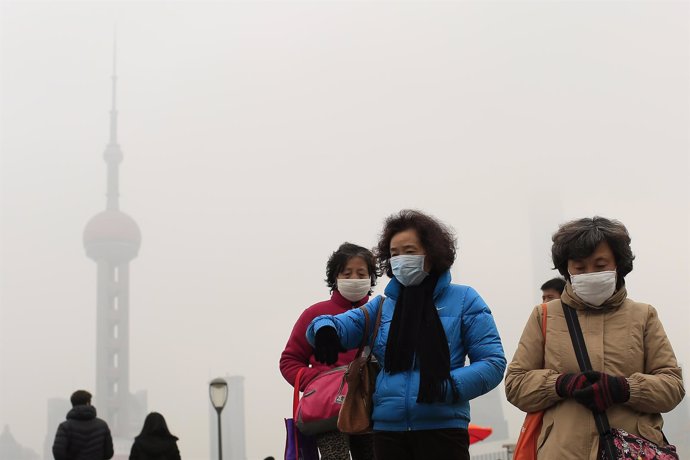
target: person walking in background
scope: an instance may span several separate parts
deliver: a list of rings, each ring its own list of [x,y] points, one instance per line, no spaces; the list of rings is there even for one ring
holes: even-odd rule
[[[377,252],[379,268],[392,278],[385,289],[385,298],[382,305],[379,296],[366,304],[371,318],[376,318],[379,308],[383,308],[380,327],[372,352],[382,367],[377,377],[373,403],[374,449],[376,460],[469,460],[468,426],[470,419],[470,400],[488,392],[501,382],[506,363],[502,345],[492,314],[484,301],[473,288],[451,283],[450,269],[456,258],[455,239],[451,230],[430,216],[414,210],[404,210],[387,218],[378,243]],[[336,315],[319,316],[312,321],[307,331],[308,340],[315,346],[317,358],[329,364],[336,362],[341,348],[350,350],[358,347],[362,339],[366,316],[359,308]]]
[[[562,293],[565,287],[566,281],[562,277],[557,277],[551,279],[547,281],[541,286],[542,296],[542,302],[545,303],[555,299],[560,299]]]
[[[92,396],[87,390],[77,390],[71,395],[70,400],[73,407],[67,414],[66,420],[59,425],[57,430],[52,448],[53,455],[55,460],[107,460],[113,457],[114,453],[111,432],[106,422],[97,417],[96,408],[90,404]]]
[[[177,444],[178,438],[170,433],[166,422],[163,416],[157,412],[151,412],[146,417],[140,434],[136,436],[132,446],[129,458],[131,460],[180,460],[180,453]]]
[[[667,444],[662,433],[663,421],[660,413],[672,410],[684,398],[683,380],[672,348],[654,306],[628,299],[625,276],[633,270],[633,258],[628,231],[622,223],[601,217],[574,220],[562,225],[553,236],[552,255],[554,266],[566,278],[566,287],[560,299],[550,302],[547,314],[547,339],[544,344],[541,328],[541,307],[535,307],[527,323],[505,378],[506,397],[511,403],[526,412],[545,411],[538,446],[538,459],[599,459],[599,438],[592,411],[605,412],[612,428],[619,428],[663,446]],[[563,304],[567,304],[576,310],[594,371],[581,373],[564,315]]]
[[[300,391],[303,391],[307,384],[322,371],[335,367],[349,364],[355,358],[356,350],[337,352],[332,362],[325,364],[320,363],[315,359],[313,347],[307,342],[306,335],[307,326],[316,316],[339,314],[356,308],[366,303],[377,278],[376,262],[373,253],[366,248],[345,242],[329,258],[326,265],[326,283],[331,291],[331,298],[313,305],[303,311],[294,326],[280,359],[279,366],[283,377],[294,387],[297,374],[300,369],[305,368],[300,383]],[[373,449],[371,435],[367,434],[363,435],[349,436],[338,431],[334,431],[317,435],[316,440],[322,460],[348,460],[352,452],[352,460],[369,460],[373,458]]]

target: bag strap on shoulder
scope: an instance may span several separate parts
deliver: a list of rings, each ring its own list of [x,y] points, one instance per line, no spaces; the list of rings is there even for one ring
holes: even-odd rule
[[[385,299],[385,297],[381,295],[381,300],[379,304],[379,307],[376,320],[374,327],[372,339],[370,343],[370,349],[373,349],[373,346],[377,337],[380,326],[382,316],[382,312]]]
[[[542,308],[541,317],[541,327],[543,340],[542,353],[542,368],[546,367],[545,366],[545,348],[546,344],[547,326],[547,303],[540,304]]]
[[[364,305],[359,308],[363,311],[365,318],[365,324],[363,336],[356,356],[361,356],[367,343],[367,338],[369,337],[369,333],[371,321],[369,312]],[[385,296],[381,296],[381,298],[376,318],[374,325],[372,337],[369,343],[369,357],[371,356],[372,350],[377,336],[381,321],[383,305],[385,300]]]
[[[592,370],[591,362],[589,358],[586,346],[576,310],[562,301],[563,310],[579,366],[581,371],[584,372]],[[604,450],[607,458],[611,460],[616,460],[616,451],[611,434],[608,418],[605,412],[603,414],[592,410],[600,438],[600,445]]]

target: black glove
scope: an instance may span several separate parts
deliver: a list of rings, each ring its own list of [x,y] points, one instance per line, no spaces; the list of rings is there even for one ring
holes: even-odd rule
[[[335,328],[328,326],[324,326],[318,330],[315,336],[315,351],[314,353],[316,361],[330,365],[336,363],[338,357],[338,353],[346,351],[341,345]]]
[[[589,371],[584,373],[587,379],[590,383],[590,386],[574,391],[572,397],[579,403],[593,411],[598,412],[604,412],[613,405],[623,403],[628,401],[630,396],[629,386],[625,377],[619,376],[614,376],[594,371]]]
[[[584,373],[568,373],[566,374],[561,374],[558,378],[555,385],[557,394],[563,398],[568,398],[573,397],[573,393],[578,390],[581,390],[591,384]]]

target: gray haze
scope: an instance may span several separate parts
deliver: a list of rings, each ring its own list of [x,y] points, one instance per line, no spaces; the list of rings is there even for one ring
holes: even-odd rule
[[[105,165],[102,155],[108,136],[113,29],[117,22],[119,139],[125,157],[120,169],[120,207],[137,221],[143,234],[140,254],[131,264],[130,310],[131,390],[148,390],[148,409],[164,413],[186,459],[209,458],[208,380],[219,375],[245,375],[247,458],[280,457],[284,442],[283,418],[290,415],[292,389],[278,372],[278,360],[296,318],[304,308],[329,296],[324,280],[327,255],[345,240],[373,247],[385,216],[407,206],[432,213],[458,230],[459,258],[453,269],[454,281],[475,287],[492,308],[510,360],[529,312],[540,297],[539,284],[550,276],[549,235],[565,220],[597,214],[621,219],[631,232],[637,265],[627,279],[631,298],[656,306],[681,363],[690,364],[688,301],[690,297],[689,147],[690,107],[690,11],[686,2],[475,2],[241,2],[1,3],[2,135],[2,276],[0,328],[0,427],[8,423],[17,441],[41,454],[46,430],[46,400],[95,386],[96,269],[82,247],[82,233],[88,219],[105,208]],[[523,414],[504,402],[514,437]]]

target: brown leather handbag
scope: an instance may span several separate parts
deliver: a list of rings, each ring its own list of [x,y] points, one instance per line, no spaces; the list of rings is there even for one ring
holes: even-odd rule
[[[360,307],[365,314],[365,326],[363,338],[356,357],[350,364],[343,378],[347,383],[347,394],[340,410],[337,422],[337,428],[342,432],[348,434],[364,434],[372,431],[372,423],[371,418],[373,407],[372,399],[375,388],[376,377],[379,370],[378,362],[372,361],[372,352],[380,325],[383,305],[385,299],[382,295],[368,351],[364,356],[364,349],[371,323],[368,310],[364,306]]]

